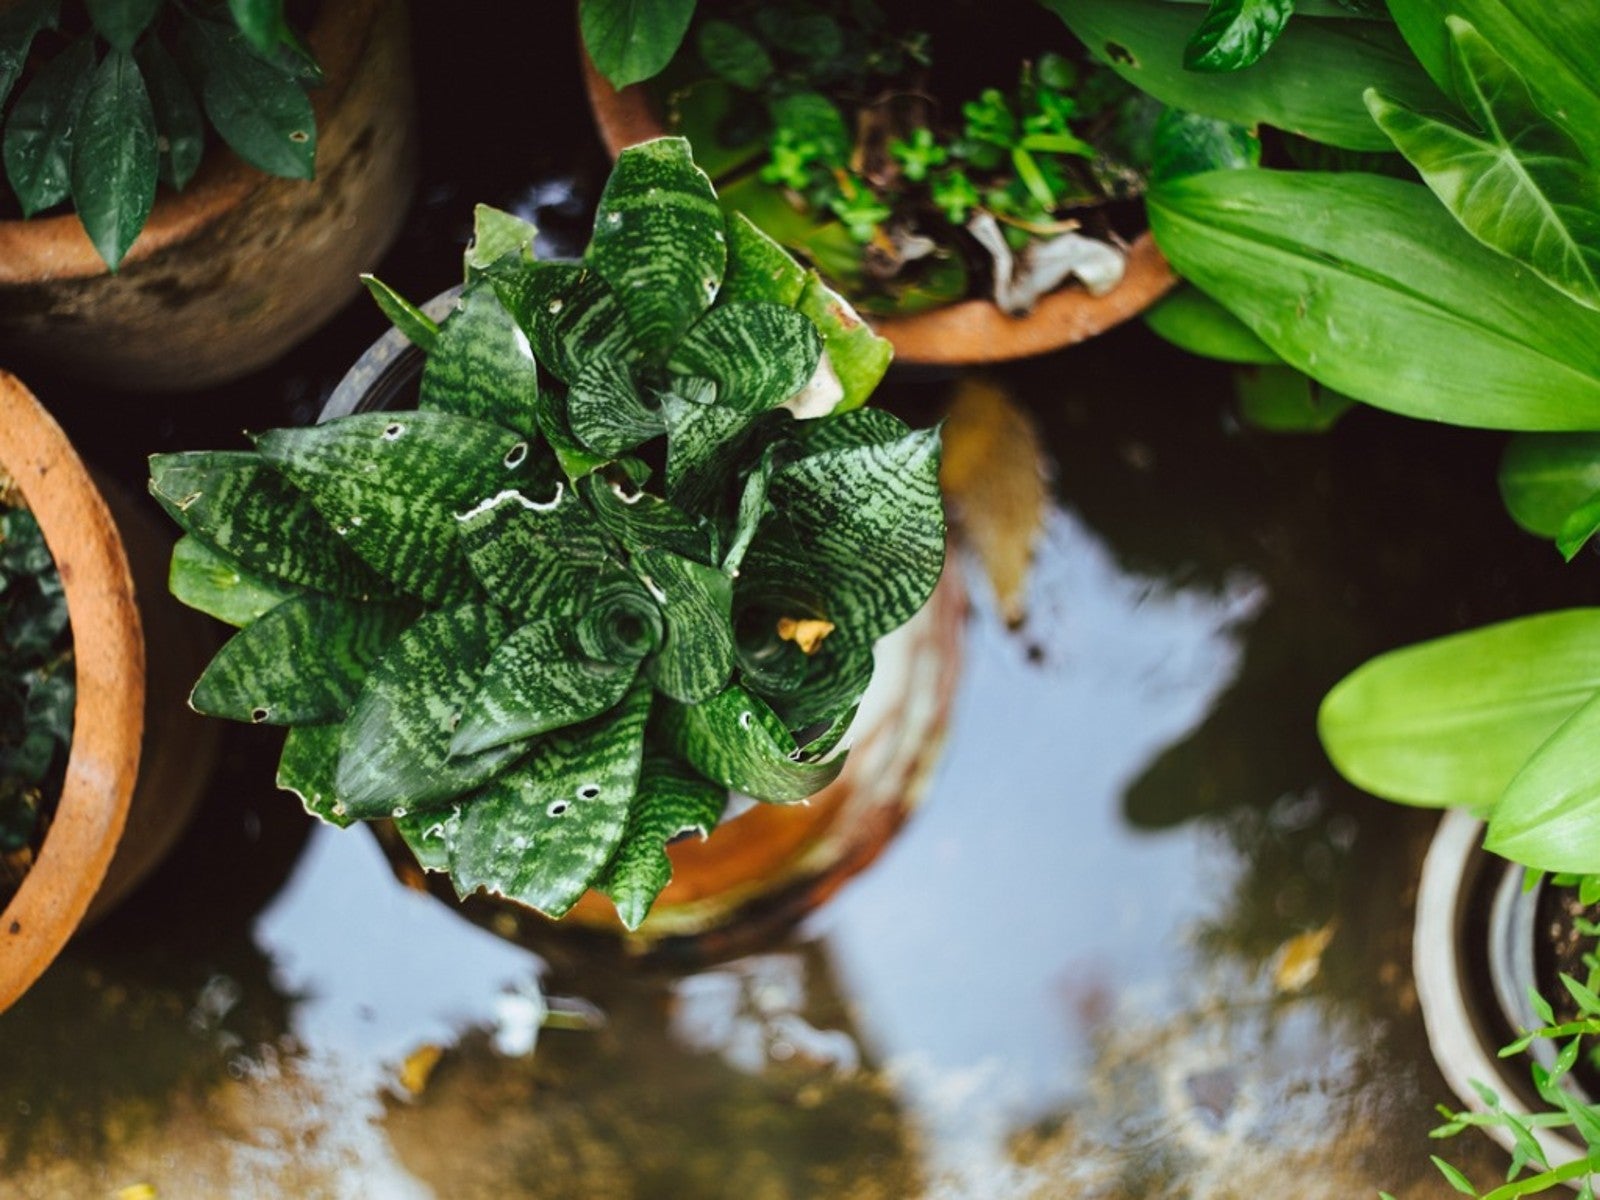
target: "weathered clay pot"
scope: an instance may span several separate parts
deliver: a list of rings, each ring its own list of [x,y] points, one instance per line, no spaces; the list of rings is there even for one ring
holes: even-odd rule
[[[73,638],[76,678],[74,733],[62,796],[38,858],[0,918],[0,1010],[4,1010],[43,972],[77,928],[108,910],[151,869],[181,831],[205,781],[214,755],[214,735],[184,710],[183,698],[210,646],[164,592],[165,551],[171,547],[154,522],[130,506],[114,512],[60,429],[19,380],[0,370],[0,461],[38,521],[63,581]],[[146,668],[146,642],[159,648]]]
[[[972,299],[911,316],[867,317],[875,330],[893,344],[897,363],[953,365],[1005,361],[1046,353],[1086,340],[1146,310],[1178,282],[1147,230],[1131,244],[1124,279],[1112,292],[1096,298],[1080,287],[1063,288],[1043,298],[1029,315],[1013,318],[985,299]],[[617,91],[583,54],[585,86],[602,141],[614,158],[625,147],[665,134],[666,128],[647,90],[640,84]]]
[[[358,274],[373,267],[400,229],[415,175],[415,126],[408,21],[403,0],[327,0],[309,33],[310,45],[325,73],[326,85],[311,91],[318,128],[317,178],[311,182],[272,178],[248,166],[221,146],[211,146],[199,173],[182,193],[161,192],[149,221],[115,276],[109,274],[74,214],[0,222],[0,341],[14,360],[34,362],[73,376],[125,388],[198,389],[245,374],[273,360],[332,316],[358,290]]]

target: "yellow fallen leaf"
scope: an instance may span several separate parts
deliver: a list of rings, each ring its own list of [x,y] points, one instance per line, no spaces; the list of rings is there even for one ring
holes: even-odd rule
[[[836,628],[833,623],[820,619],[800,619],[780,617],[777,624],[777,631],[780,639],[795,642],[806,656],[810,656],[816,653],[823,641]]]
[[[1296,993],[1307,987],[1320,972],[1322,956],[1336,932],[1337,921],[1331,921],[1320,929],[1299,934],[1291,938],[1280,947],[1275,956],[1274,981],[1276,989],[1283,993]]]
[[[399,1073],[399,1079],[402,1086],[413,1096],[420,1095],[425,1089],[432,1073],[443,1053],[442,1048],[433,1044],[424,1044],[405,1058]]]
[[[942,433],[943,450],[941,482],[952,518],[978,555],[993,588],[1002,617],[1014,628],[1026,618],[1027,586],[1035,541],[1043,523],[1047,501],[1045,458],[1040,438],[1031,418],[994,381],[980,376],[964,378],[957,386]]]
[[[146,1183],[141,1183],[122,1187],[117,1194],[117,1200],[156,1200],[158,1194],[156,1189],[153,1185]]]

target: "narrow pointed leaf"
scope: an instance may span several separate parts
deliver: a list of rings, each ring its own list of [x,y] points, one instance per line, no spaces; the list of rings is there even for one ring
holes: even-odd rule
[[[747,476],[737,511],[733,537],[721,565],[724,572],[736,577],[746,553],[770,507],[768,497],[773,474],[794,455],[794,451],[778,443],[765,449],[758,464]]]
[[[1557,548],[1567,561],[1571,561],[1596,532],[1600,530],[1600,492],[1596,492],[1573,510],[1565,520],[1556,538]]]
[[[575,263],[534,263],[511,279],[496,278],[494,284],[503,304],[528,336],[537,360],[558,379],[570,385],[576,382],[584,366],[598,358],[630,363],[638,354],[623,308],[603,278],[593,270]]]
[[[288,731],[277,770],[276,787],[297,794],[308,813],[327,823],[344,829],[356,821],[337,802],[335,791],[335,775],[338,761],[341,726],[337,724],[296,726]]]
[[[1360,787],[1391,800],[1427,806],[1463,806],[1482,809],[1494,804],[1536,749],[1600,689],[1600,609],[1573,609],[1505,622],[1390,652],[1368,662],[1334,686],[1322,703],[1317,724],[1324,748],[1339,771]]]
[[[735,684],[707,701],[694,705],[664,704],[659,725],[666,744],[707,778],[760,800],[775,803],[796,803],[809,797],[833,781],[844,767],[843,754],[827,762],[801,761],[795,741],[766,703]]]
[[[1293,0],[1212,0],[1204,20],[1185,46],[1183,64],[1189,70],[1205,72],[1227,72],[1250,66],[1262,57],[1282,33],[1294,11]]]
[[[624,925],[631,930],[637,929],[672,876],[672,868],[665,846],[682,835],[696,834],[704,840],[716,825],[727,803],[727,789],[700,776],[679,761],[659,752],[648,752],[644,760],[637,792],[620,845],[599,880],[598,887],[611,898]]]
[[[84,35],[40,68],[10,107],[3,136],[3,154],[7,178],[26,218],[67,199],[71,184],[72,140],[79,112],[93,76],[96,58],[92,35]]]
[[[496,647],[474,696],[466,707],[450,747],[455,754],[471,754],[510,741],[521,740],[593,718],[619,703],[634,678],[634,670],[595,661],[581,651],[569,620],[540,619],[519,628]]]
[[[531,438],[537,435],[538,369],[526,336],[500,302],[490,282],[469,283],[461,295],[457,309],[444,320],[428,352],[421,383],[420,410],[446,412],[492,422]]]
[[[54,22],[60,0],[17,0],[0,13],[0,106],[3,106],[16,82],[20,77],[34,38],[40,30]]]
[[[364,274],[359,277],[382,312],[408,340],[427,353],[433,349],[440,331],[439,325],[420,309],[373,275]]]
[[[135,42],[161,8],[163,0],[86,0],[86,7],[96,30],[115,50],[126,54],[131,51]]]
[[[728,249],[727,267],[719,296],[719,303],[772,303],[791,308],[797,307],[808,282],[808,272],[778,243],[765,233],[741,212],[730,212],[726,217],[725,231]]]
[[[567,398],[567,418],[573,434],[589,448],[610,458],[618,456],[663,433],[665,426],[659,411],[646,407],[627,365],[602,356],[590,361],[570,388]]]
[[[1192,285],[1183,285],[1144,313],[1145,324],[1163,339],[1191,353],[1227,362],[1270,366],[1282,361],[1247,325],[1216,301]]]
[[[693,162],[688,142],[681,138],[660,138],[622,151],[599,203],[588,259],[596,272],[608,283],[625,312],[635,340],[647,356],[662,360],[711,304],[721,284],[727,257],[723,218],[709,179]]]
[[[406,605],[364,604],[313,594],[288,598],[235,635],[218,651],[194,688],[189,704],[199,713],[241,721],[285,725],[321,724],[341,720],[355,701],[370,670],[416,615]]]
[[[559,616],[574,623],[583,610],[611,550],[599,525],[570,486],[559,481],[552,496],[538,501],[516,491],[504,492],[459,518],[456,533],[473,572],[489,596],[523,621]]]
[[[634,490],[619,482],[605,480],[598,475],[591,475],[579,482],[579,490],[601,527],[631,552],[660,549],[702,562],[711,562],[715,556],[715,531],[706,521],[641,490]]]
[[[1589,873],[1600,870],[1600,767],[1594,756],[1595,739],[1600,733],[1600,687],[1593,698],[1576,710],[1532,755],[1512,780],[1491,814],[1486,844],[1492,852],[1535,869]]]
[[[71,174],[73,202],[82,224],[103,260],[115,272],[153,208],[159,165],[154,111],[141,72],[130,53],[113,48],[96,68],[84,98],[73,137]]]
[[[460,598],[472,590],[472,578],[458,536],[458,515],[492,497],[532,479],[536,464],[520,436],[492,423],[442,412],[360,413],[308,428],[272,430],[256,439],[261,455],[310,498],[352,549],[401,590],[434,604]]]
[[[585,48],[604,77],[617,89],[649,79],[664,69],[682,42],[695,8],[694,0],[579,0],[579,19]]]
[[[509,255],[517,255],[520,261],[532,263],[533,249],[538,230],[533,223],[515,215],[484,204],[478,204],[474,210],[474,237],[465,254],[465,266],[469,279],[499,263]]]
[[[298,78],[254,54],[243,35],[206,19],[192,19],[185,24],[186,38],[201,66],[201,100],[209,120],[229,146],[248,163],[270,174],[295,179],[311,179],[315,176],[316,126],[311,104]]]
[[[287,483],[259,453],[216,451],[152,455],[150,493],[187,533],[251,573],[298,588],[308,588],[352,599],[388,595],[393,590],[360,558],[344,544],[306,496]]]
[[[592,722],[545,735],[522,764],[500,777],[466,804],[453,847],[450,868],[454,884],[463,896],[481,888],[558,918],[569,910],[591,885],[613,855],[623,835],[640,774],[651,690],[640,682],[615,710]]]
[[[821,351],[821,336],[809,319],[795,310],[768,303],[718,305],[694,326],[673,349],[669,368],[676,373],[710,379],[717,384],[717,403],[751,414],[775,408],[802,390],[815,372]]]
[[[154,113],[158,142],[160,179],[175,190],[183,190],[198,169],[204,149],[205,129],[198,101],[176,62],[157,39],[150,37],[137,46],[135,57],[144,76]]]
[[[1521,528],[1540,537],[1555,538],[1571,513],[1592,496],[1600,492],[1600,433],[1576,433],[1568,434],[1524,434],[1513,437],[1506,447],[1498,475],[1500,493],[1509,513]]]
[[[684,703],[693,704],[717,694],[729,680],[735,662],[732,629],[732,579],[721,570],[660,550],[644,550],[634,555],[634,564],[660,605],[666,628],[662,646],[646,666],[650,678],[662,693]]]
[[[299,593],[299,589],[261,575],[254,574],[192,535],[183,535],[174,546],[168,580],[170,592],[182,603],[236,627],[248,625],[281,602]]]
[[[486,782],[526,750],[526,743],[507,744],[473,755],[451,756],[453,733],[493,651],[509,630],[504,617],[492,607],[470,603],[425,614],[398,638],[368,676],[343,728],[336,781],[338,798],[348,813],[362,819],[403,814],[406,810],[434,807]]]

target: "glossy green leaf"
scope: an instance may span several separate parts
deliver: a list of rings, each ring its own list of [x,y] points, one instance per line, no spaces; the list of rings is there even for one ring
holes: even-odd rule
[[[780,245],[740,212],[727,213],[725,228],[728,250],[727,268],[719,296],[719,303],[773,303],[792,308],[797,306],[808,281],[808,272]]]
[[[665,846],[682,835],[699,835],[702,840],[709,836],[726,806],[727,790],[698,775],[681,762],[662,753],[646,751],[636,795],[621,842],[596,885],[611,898],[624,925],[631,930],[637,929],[672,876],[672,868]]]
[[[1176,289],[1146,312],[1144,318],[1145,324],[1163,339],[1191,353],[1232,363],[1271,365],[1283,361],[1251,329],[1216,301],[1194,286],[1185,284]]]
[[[843,297],[829,287],[816,272],[808,272],[806,284],[797,306],[798,310],[811,320],[821,334],[828,364],[843,390],[843,396],[835,411],[846,412],[860,407],[881,381],[892,359],[893,349],[888,340],[878,335]]]
[[[774,803],[796,803],[814,795],[838,776],[846,758],[842,754],[826,762],[806,761],[785,726],[764,701],[735,684],[705,702],[693,705],[668,703],[661,707],[661,737],[684,759],[707,778],[759,800]]]
[[[688,143],[682,138],[660,138],[622,151],[599,202],[588,261],[610,287],[625,312],[635,341],[647,355],[661,360],[710,306],[720,286],[728,255],[722,215],[709,179],[693,161]]]
[[[98,253],[114,273],[146,221],[153,206],[159,165],[154,111],[141,73],[131,54],[113,48],[95,70],[82,103],[73,137],[71,172],[72,199],[80,219]]]
[[[679,374],[711,379],[717,383],[717,403],[749,413],[763,412],[784,403],[804,388],[817,368],[823,338],[805,314],[771,303],[722,304],[705,315],[673,349],[669,368]]]
[[[682,375],[674,380],[673,386],[661,395],[661,409],[668,431],[668,453],[666,474],[668,500],[686,509],[700,510],[707,506],[731,468],[729,461],[756,420],[755,415],[715,403],[716,384]]]
[[[60,0],[15,0],[12,4],[0,11],[0,106],[4,105],[13,87],[21,75],[35,36],[55,21]]]
[[[779,692],[764,693],[764,697],[787,728],[797,731],[825,722],[836,725],[833,741],[843,736],[872,679],[875,663],[872,645],[867,642],[851,642],[836,633],[825,640],[814,655],[807,657],[791,643],[786,643],[787,649],[801,660],[801,672],[796,686]],[[819,754],[830,742],[812,742],[805,745],[808,754]]]
[[[434,604],[461,598],[472,588],[472,578],[458,538],[459,516],[488,499],[530,481],[534,466],[525,441],[498,425],[444,412],[359,413],[307,428],[273,430],[256,438],[261,455],[305,494],[352,549],[399,589]]]
[[[631,552],[660,549],[709,564],[715,557],[715,530],[702,518],[690,514],[666,501],[620,482],[604,480],[596,474],[580,481],[579,490],[601,527]]]
[[[558,481],[549,497],[537,500],[515,490],[500,493],[460,518],[456,532],[475,576],[492,599],[525,622],[559,614],[574,622],[583,611],[611,549],[597,520],[568,483]]]
[[[205,129],[198,101],[176,62],[157,39],[149,38],[135,49],[135,58],[144,76],[154,113],[158,142],[160,179],[175,190],[183,190],[197,170],[203,154]]]
[[[640,776],[646,720],[650,710],[650,689],[640,682],[614,711],[586,724],[554,732],[540,739],[524,762],[495,781],[465,805],[451,855],[450,872],[458,892],[464,896],[479,888],[557,917],[566,913],[600,875],[622,839]]]
[[[512,741],[521,740],[593,718],[619,703],[634,678],[635,671],[591,659],[578,647],[571,620],[543,619],[523,625],[497,646],[475,694],[465,708],[451,745],[453,754],[470,754]]]
[[[526,336],[500,302],[492,285],[485,280],[466,285],[455,310],[444,319],[428,352],[422,376],[419,408],[487,420],[529,438],[537,436],[536,402],[538,391],[538,369]]]
[[[335,788],[341,726],[336,724],[298,726],[289,729],[277,769],[276,787],[297,794],[308,813],[327,823],[344,829],[356,821],[337,802]]]
[[[1578,145],[1538,110],[1526,84],[1468,23],[1450,18],[1457,89],[1478,131],[1405,108],[1372,91],[1366,99],[1375,119],[1458,221],[1480,241],[1526,265],[1558,290],[1591,308],[1600,307],[1600,172],[1586,162]]]
[[[540,391],[536,404],[540,432],[556,458],[558,466],[569,482],[574,484],[588,474],[605,466],[611,461],[609,456],[592,450],[579,441],[571,429],[568,417],[566,394],[547,388]]]
[[[1234,169],[1258,166],[1261,158],[1260,138],[1253,132],[1235,124],[1169,107],[1159,117],[1152,132],[1152,156],[1148,180],[1153,184],[1216,169]]]
[[[1373,124],[1362,102],[1362,91],[1371,85],[1420,109],[1443,99],[1391,25],[1377,21],[1301,18],[1291,20],[1270,53],[1247,70],[1221,75],[1192,72],[1183,66],[1184,49],[1195,26],[1192,8],[1165,0],[1043,0],[1092,51],[1128,82],[1167,104],[1251,128],[1264,124],[1352,150],[1388,150],[1387,140]]]
[[[455,805],[448,812],[440,811],[409,812],[404,816],[392,819],[394,828],[421,868],[429,872],[447,872],[456,839],[459,835],[460,818]]]
[[[795,456],[792,448],[782,444],[774,444],[767,447],[758,463],[747,475],[735,517],[734,531],[721,565],[722,570],[735,577],[762,522],[770,511],[769,494],[772,477],[781,464],[785,464]]]
[[[1525,530],[1541,537],[1554,538],[1572,512],[1600,490],[1600,433],[1576,433],[1568,434],[1523,434],[1512,438],[1507,445],[1500,466],[1498,479],[1501,496],[1510,515]]]
[[[659,605],[665,621],[665,637],[659,650],[646,666],[650,679],[663,694],[686,704],[698,703],[720,692],[732,673],[734,662],[732,603],[733,579],[720,570],[665,551],[645,550],[634,555],[634,565]]]
[[[426,352],[433,349],[440,331],[440,326],[424,312],[378,278],[370,274],[361,274],[360,279],[382,312],[409,341]]]
[[[314,594],[288,598],[239,632],[218,651],[196,685],[190,698],[191,707],[203,714],[247,722],[287,725],[318,724],[341,720],[355,701],[370,670],[416,615],[409,607],[393,604],[365,604]]]
[[[572,263],[534,263],[511,279],[496,279],[495,285],[502,302],[528,336],[537,360],[562,382],[572,385],[587,362],[602,358],[624,363],[635,358],[634,340],[621,305],[605,281],[592,270]]]
[[[1285,361],[1333,389],[1379,408],[1460,425],[1531,430],[1585,429],[1600,425],[1600,314],[1566,302],[1530,273],[1518,270],[1464,232],[1424,187],[1373,175],[1219,171],[1172,182],[1153,191],[1146,203],[1157,242],[1176,270],[1234,312]]]
[[[195,19],[185,25],[187,40],[201,66],[201,102],[213,126],[232,149],[248,163],[270,174],[293,179],[312,179],[315,174],[316,130],[313,109],[302,85],[292,74],[256,56],[242,35],[207,20]]]
[[[1600,532],[1600,491],[1574,509],[1563,522],[1556,538],[1557,548],[1567,561],[1571,561],[1596,532]]]
[[[701,58],[712,72],[745,90],[756,90],[772,73],[774,68],[770,57],[759,41],[731,22],[713,19],[700,26],[697,37],[697,48]]]
[[[1328,389],[1294,368],[1280,365],[1241,367],[1234,375],[1235,391],[1240,415],[1250,425],[1269,432],[1290,433],[1320,433],[1329,430],[1356,402],[1346,396]]]
[[[228,9],[240,31],[251,45],[263,54],[269,54],[281,45],[295,41],[284,14],[284,0],[228,0]]]
[[[1183,63],[1187,69],[1204,72],[1222,72],[1233,71],[1256,63],[1282,33],[1294,11],[1294,0],[1211,0],[1209,11],[1201,25],[1191,37],[1184,50]]]
[[[465,254],[465,266],[469,279],[477,272],[486,271],[511,255],[516,255],[521,262],[532,263],[534,255],[534,245],[538,230],[533,223],[515,215],[484,204],[477,204],[474,210],[474,237]]]
[[[156,455],[150,458],[150,492],[177,523],[200,542],[238,564],[250,574],[351,599],[389,595],[392,590],[372,569],[344,544],[306,496],[292,488],[258,453],[214,451]]]
[[[97,32],[116,50],[125,54],[131,52],[135,43],[162,6],[163,0],[85,0],[89,15]]]
[[[526,751],[526,743],[510,743],[474,754],[452,755],[450,741],[496,645],[510,632],[504,616],[492,607],[471,602],[425,614],[398,637],[367,677],[342,729],[336,781],[337,798],[349,815],[364,819],[397,815],[438,806],[486,782]]]
[[[591,449],[608,457],[616,457],[663,433],[665,428],[660,412],[646,406],[627,366],[613,359],[601,357],[593,359],[587,364],[569,390],[566,403],[567,417],[573,435]]]
[[[7,178],[26,218],[67,199],[70,189],[73,134],[79,112],[93,76],[96,57],[92,35],[82,36],[40,68],[11,105],[4,129],[3,152]]]
[[[1360,787],[1391,800],[1430,806],[1456,805],[1484,809],[1494,804],[1534,752],[1600,688],[1600,609],[1575,609],[1504,622],[1391,652],[1370,661],[1342,680],[1322,701],[1318,728],[1325,750],[1341,773]]]
[[[695,0],[579,0],[579,20],[585,49],[603,76],[617,89],[651,78],[664,69],[683,40],[695,8]]]
[[[182,603],[236,627],[247,625],[281,602],[298,593],[299,589],[261,575],[254,574],[192,535],[184,535],[174,545],[169,574],[169,590]]]

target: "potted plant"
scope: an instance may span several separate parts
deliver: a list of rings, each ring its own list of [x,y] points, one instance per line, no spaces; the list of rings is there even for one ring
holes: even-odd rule
[[[151,489],[187,534],[176,555],[172,588],[182,600],[242,627],[197,682],[191,702],[202,713],[290,726],[278,779],[330,822],[389,821],[425,870],[447,873],[462,896],[482,890],[555,917],[570,911],[592,887],[608,895],[626,927],[638,927],[670,876],[664,846],[682,831],[710,832],[734,789],[759,800],[795,805],[837,778],[845,762],[839,748],[873,671],[872,643],[911,618],[934,591],[945,560],[936,432],[912,430],[885,412],[857,408],[887,365],[876,341],[841,301],[742,218],[726,219],[682,139],[659,139],[619,156],[583,262],[534,262],[531,225],[481,208],[463,291],[441,322],[373,282],[382,306],[426,356],[414,408],[357,413],[254,437],[255,450],[161,455],[152,460]]]
[[[414,168],[407,18],[400,0],[319,5],[304,40],[287,24],[281,0],[242,0],[228,5],[12,0],[0,14],[0,152],[7,180],[0,192],[0,339],[19,354],[85,378],[120,386],[199,387],[232,378],[269,361],[336,311],[352,293],[354,274],[374,262],[398,230]]]
[[[994,16],[965,4],[938,11],[832,3],[673,5],[678,22],[608,0],[580,4],[587,86],[603,139],[611,151],[666,130],[687,135],[717,180],[725,207],[742,212],[790,249],[813,263],[870,318],[904,362],[978,362],[1037,354],[1088,337],[1142,310],[1171,286],[1172,278],[1144,231],[1136,201],[1154,158],[1169,153],[1176,133],[1155,123],[1158,110],[1093,63],[1048,15],[1030,3],[1013,5],[1009,44],[1041,45],[1037,55],[970,59],[989,44]]]

